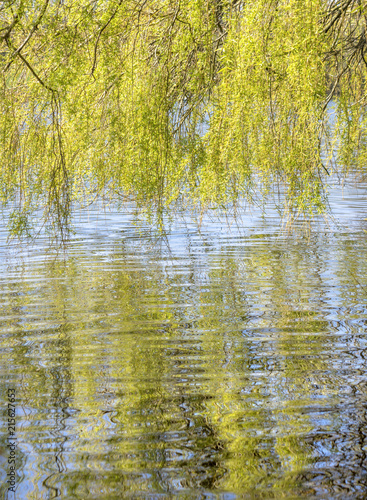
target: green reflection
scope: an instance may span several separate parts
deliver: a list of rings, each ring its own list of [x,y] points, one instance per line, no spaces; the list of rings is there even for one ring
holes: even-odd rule
[[[360,238],[354,246],[341,235],[336,238],[318,236],[304,243],[249,239],[217,247],[209,245],[204,252],[187,241],[177,256],[140,239],[110,243],[106,249],[93,253],[81,247],[71,248],[66,259],[47,263],[30,261],[21,269],[11,268],[1,282],[1,396],[4,409],[8,385],[17,387],[20,489],[21,498],[116,498],[147,494],[195,498],[207,491],[219,497],[225,492],[257,498],[308,497],[316,491],[306,476],[319,464],[321,477],[326,460],[320,445],[325,436],[363,422],[364,413],[359,410],[353,387],[361,387],[365,341],[362,336],[364,288],[355,286],[355,277],[366,286],[366,240]],[[338,408],[347,397],[356,408],[353,417],[341,416]],[[343,441],[332,449],[342,463],[344,446]],[[363,445],[356,443],[356,457]]]

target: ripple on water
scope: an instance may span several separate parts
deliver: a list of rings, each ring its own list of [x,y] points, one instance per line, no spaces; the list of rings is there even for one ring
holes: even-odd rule
[[[47,242],[43,239],[32,247],[18,247],[13,257],[5,242],[5,232],[0,229],[0,371],[2,408],[6,408],[6,388],[17,388],[17,441],[18,494],[20,498],[104,499],[109,498],[365,498],[367,491],[365,483],[367,439],[366,415],[367,375],[366,371],[367,247],[365,229],[366,198],[334,194],[333,202],[340,227],[320,224],[308,234],[279,232],[280,222],[275,214],[266,221],[257,213],[242,218],[242,226],[228,228],[223,221],[205,219],[200,229],[189,220],[174,223],[164,239],[153,233],[144,221],[133,224],[129,213],[89,213],[89,221],[80,215],[76,232],[65,254],[46,254]],[[6,462],[0,463],[0,478],[5,486]],[[0,449],[7,455],[5,434],[0,439]]]

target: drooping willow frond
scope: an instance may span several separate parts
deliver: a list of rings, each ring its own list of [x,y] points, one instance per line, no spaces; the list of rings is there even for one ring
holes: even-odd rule
[[[325,181],[336,165],[363,169],[367,159],[365,101],[367,7],[362,0],[186,0],[85,0],[43,1],[16,0],[4,1],[0,9],[0,59],[1,81],[0,108],[0,195],[2,203],[15,206],[11,219],[13,230],[21,234],[30,230],[31,214],[41,209],[46,223],[57,232],[63,232],[68,225],[73,203],[102,195],[131,197],[142,207],[164,208],[188,200],[200,206],[232,204],[244,196],[249,200],[267,195],[274,185],[283,184],[285,192],[284,208],[295,213],[321,213],[326,207]]]

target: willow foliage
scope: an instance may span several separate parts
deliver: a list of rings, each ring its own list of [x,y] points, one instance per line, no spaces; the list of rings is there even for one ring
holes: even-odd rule
[[[367,159],[366,136],[366,3],[361,0],[106,0],[3,0],[0,5],[1,79],[0,116],[0,194],[2,202],[16,207],[10,218],[12,230],[19,233],[28,232],[31,213],[42,208],[44,221],[61,232],[66,228],[73,203],[107,195],[134,199],[141,207],[155,207],[160,212],[166,207],[189,201],[199,206],[231,204],[244,197],[249,200],[266,195],[273,186],[281,184],[285,190],[284,208],[290,212],[311,214],[324,211],[326,179],[336,165],[363,169]]]

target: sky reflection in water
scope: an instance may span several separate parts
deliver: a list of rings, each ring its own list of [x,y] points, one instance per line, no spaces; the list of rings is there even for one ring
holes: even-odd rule
[[[154,237],[145,222],[133,226],[131,213],[89,213],[89,220],[79,217],[76,234],[65,255],[46,258],[46,243],[41,240],[31,248],[20,248],[13,255],[7,246],[5,230],[0,233],[0,341],[1,417],[3,421],[0,448],[1,497],[6,497],[7,451],[6,447],[7,389],[14,386],[17,396],[17,497],[22,499],[205,498],[366,498],[367,337],[366,332],[367,278],[366,191],[358,187],[333,194],[332,203],[338,224],[320,224],[307,237],[300,232],[289,236],[279,231],[280,220],[274,212],[265,221],[256,213],[229,229],[223,221],[204,220],[200,230],[191,221],[173,223],[165,238]]]

